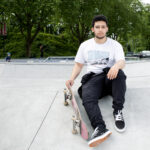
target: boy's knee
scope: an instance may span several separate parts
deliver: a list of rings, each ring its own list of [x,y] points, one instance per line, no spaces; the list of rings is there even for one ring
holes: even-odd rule
[[[120,69],[119,70],[117,77],[118,78],[126,79],[126,76],[124,72]]]

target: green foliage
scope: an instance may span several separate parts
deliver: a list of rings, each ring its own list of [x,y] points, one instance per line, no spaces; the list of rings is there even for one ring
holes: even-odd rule
[[[140,36],[147,27],[145,20],[147,20],[145,15],[142,13],[145,12],[144,7],[139,0],[112,0],[114,1],[106,0],[77,0],[73,1],[65,0],[59,0],[58,7],[59,17],[57,18],[62,18],[64,25],[68,30],[68,31],[72,37],[72,39],[78,39],[78,43],[80,43],[87,39],[87,38],[91,37],[91,32],[89,32],[91,27],[91,22],[94,15],[100,14],[104,14],[108,19],[108,23],[109,29],[108,36],[109,36],[119,41],[124,44],[125,50],[127,44],[131,39],[129,38],[137,37],[141,37],[140,41],[142,41],[142,36]],[[132,43],[132,47],[131,45],[133,51],[140,50],[141,47],[142,49],[144,44],[143,44],[135,39]],[[142,44],[142,46],[140,45],[138,44]]]
[[[143,30],[142,31],[142,35],[141,33],[142,37],[142,40],[141,40],[145,46],[146,49],[149,50],[150,50],[150,5],[148,5],[145,7],[145,11],[143,12],[144,20],[143,21],[145,25],[144,27],[146,28],[142,28]]]
[[[31,46],[38,33],[47,25],[51,17],[53,11],[52,10],[54,6],[54,1],[52,0],[35,0],[37,1],[29,0],[6,0],[5,3],[7,5],[9,14],[10,16],[10,21],[13,26],[17,26],[21,33],[24,37],[25,38],[26,56],[29,57],[30,57],[30,52]]]
[[[25,43],[23,36],[19,33],[12,33],[8,35],[5,40],[5,54],[1,55],[0,55],[1,57],[5,57],[7,52],[10,52],[12,56],[12,58],[22,58],[26,57],[25,52],[25,48],[24,44],[25,46],[24,42]],[[0,51],[3,51],[3,43],[1,43],[0,47]]]
[[[46,33],[41,33],[43,32],[39,33],[31,47],[31,56],[29,57],[35,58],[39,58],[41,53],[40,52],[40,45],[43,45],[44,55],[44,57],[55,56],[71,56],[76,54],[77,47],[72,43],[71,44],[68,40],[68,36],[64,34],[60,35],[54,35]],[[21,33],[16,33],[12,32],[12,33],[8,35],[7,39],[5,41],[5,53],[4,55],[0,55],[1,57],[5,57],[6,53],[9,52],[12,54],[12,58],[22,58],[26,57],[25,48],[25,42],[24,38]],[[0,40],[0,51],[3,51],[3,42],[4,41]]]
[[[55,35],[44,33],[39,33],[39,34],[35,40],[35,41],[31,49],[31,56],[34,57],[40,57],[40,45],[43,45],[44,55],[44,57],[53,56],[71,56],[76,54],[77,47],[75,47],[72,43],[68,42],[68,38],[67,35],[61,34],[63,35]]]
[[[74,1],[66,0],[59,0],[58,4],[57,2],[57,6],[58,18],[59,18],[58,20],[59,22],[61,17],[62,21],[63,23],[64,21],[64,25],[66,28],[67,32],[71,34],[73,39],[78,39],[78,44],[79,44],[84,41],[84,40],[88,38],[89,33],[91,26],[91,21],[96,12],[96,7],[97,3],[96,2],[98,1],[90,0],[72,0]]]
[[[109,29],[108,36],[118,40],[123,45],[126,52],[128,51],[128,47],[130,47],[131,51],[137,52],[146,49],[150,49],[150,5],[143,6],[139,0],[112,0],[114,1],[106,0],[72,0],[74,1],[66,0],[1,0],[0,11],[0,23],[3,22],[7,23],[7,29],[8,35],[5,40],[5,52],[9,50],[12,54],[12,57],[40,57],[40,44],[44,44],[44,57],[51,56],[71,55],[75,55],[78,48],[79,44],[89,38],[94,37],[90,31],[92,18],[96,15],[100,14],[104,14],[108,19],[109,25],[108,23]],[[2,58],[3,44],[4,46],[3,36],[0,39],[0,55]]]

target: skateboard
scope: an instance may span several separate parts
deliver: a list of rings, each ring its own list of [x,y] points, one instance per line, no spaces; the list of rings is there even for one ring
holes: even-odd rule
[[[72,116],[73,126],[72,132],[73,134],[77,134],[79,132],[81,135],[83,139],[87,140],[89,139],[89,135],[86,118],[85,115],[84,116],[79,105],[79,102],[77,101],[81,101],[78,97],[74,95],[74,92],[73,94],[71,87],[70,89],[66,89],[65,87],[64,92],[64,104],[65,106],[69,105],[69,102],[68,101],[72,102],[71,103],[71,105],[74,111],[74,115]],[[79,128],[79,131],[76,129]]]

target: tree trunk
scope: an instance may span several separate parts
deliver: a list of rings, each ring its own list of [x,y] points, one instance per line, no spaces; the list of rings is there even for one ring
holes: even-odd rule
[[[32,43],[31,42],[27,40],[26,43],[26,57],[30,58],[31,54],[31,47]]]

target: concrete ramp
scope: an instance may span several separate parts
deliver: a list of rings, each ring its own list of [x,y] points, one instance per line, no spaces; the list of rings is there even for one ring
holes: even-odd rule
[[[108,140],[109,142],[110,140],[110,145],[104,143],[108,141],[106,141],[99,146],[98,145],[99,148],[106,147],[111,149],[112,145],[114,150],[115,149],[119,149],[117,148],[124,150],[129,149],[129,145],[130,145],[132,150],[133,149],[139,150],[148,148],[150,146],[149,141],[150,136],[148,131],[150,131],[149,125],[150,123],[150,116],[149,118],[150,112],[150,100],[147,98],[150,97],[150,88],[128,88],[126,94],[126,99],[124,111],[123,110],[126,123],[127,129],[125,133],[117,133],[117,132],[114,128],[114,119],[112,113],[113,113],[112,104],[112,98],[111,96],[107,96],[99,100],[99,106],[101,110],[103,117],[106,122],[106,124],[107,128],[111,130],[112,134]],[[75,92],[76,98],[78,102],[79,106],[87,125],[90,135],[92,134],[93,130],[92,128],[86,112],[82,104],[82,100],[79,96],[77,92]],[[121,145],[123,145],[123,148],[121,148]],[[116,144],[119,142],[119,145]],[[132,140],[132,145],[131,143]]]
[[[150,126],[149,128],[150,120],[150,116],[149,118],[150,112],[150,103],[149,99],[150,95],[150,88],[128,88],[127,90],[126,97],[126,101],[124,107],[125,107],[123,111],[126,124],[127,127],[126,132],[122,133],[118,133],[114,128],[114,119],[112,114],[113,110],[112,108],[111,110],[112,104],[112,98],[110,97],[106,97],[102,100],[99,103],[104,119],[106,122],[107,128],[111,130],[112,134],[108,140],[103,143],[99,146],[99,149],[112,149],[127,150],[127,149],[131,150],[133,149],[140,150],[145,149],[143,150],[148,150],[150,145],[149,141],[150,137]]]
[[[15,63],[0,64],[0,150],[79,150],[77,149],[86,150],[90,149],[99,150],[149,150],[150,144],[149,142],[150,136],[150,69],[149,71],[150,62],[140,62],[136,63],[131,63],[126,65],[125,72],[128,76],[127,81],[127,89],[125,107],[123,111],[127,127],[127,131],[121,134],[114,130],[114,120],[112,114],[113,111],[112,106],[112,101],[111,97],[106,97],[100,100],[99,104],[108,129],[112,130],[112,135],[104,142],[96,148],[89,148],[86,141],[79,135],[72,135],[72,122],[71,118],[73,114],[73,110],[70,106],[66,107],[63,104],[64,97],[63,93],[63,89],[65,86],[65,82],[70,76],[73,65],[69,64],[38,64],[34,63],[30,64],[13,64]],[[81,77],[85,72],[85,68],[77,79],[73,88],[76,90],[79,86]]]

